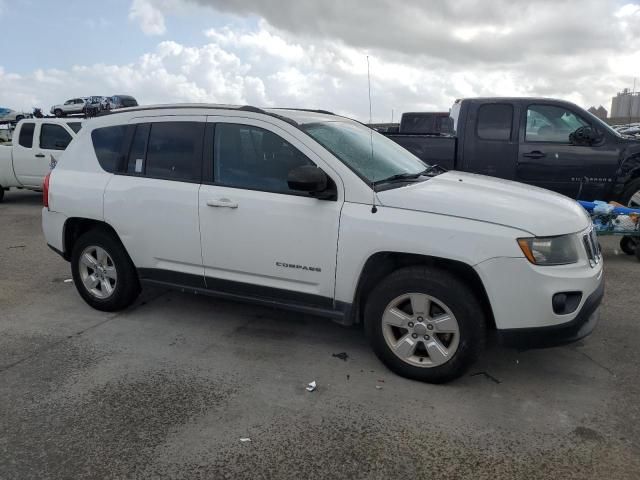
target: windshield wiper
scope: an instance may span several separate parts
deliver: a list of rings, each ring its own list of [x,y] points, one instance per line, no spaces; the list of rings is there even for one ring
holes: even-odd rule
[[[413,173],[409,173],[405,172],[405,173],[396,174],[386,178],[379,180],[377,180],[372,184],[377,185],[383,183],[387,183],[396,181],[409,180],[415,179],[423,175],[423,172]]]

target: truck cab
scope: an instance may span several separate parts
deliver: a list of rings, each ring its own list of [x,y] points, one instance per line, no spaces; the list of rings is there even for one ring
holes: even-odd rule
[[[62,153],[77,134],[82,124],[80,120],[67,121],[52,119],[29,119],[19,122],[13,134],[12,145],[0,145],[0,200],[2,199],[5,191],[12,187],[25,188],[35,190],[41,189],[43,180],[49,171],[52,158],[57,160]]]
[[[447,168],[512,180],[548,189],[572,198],[614,200],[634,207],[640,196],[640,140],[619,133],[601,120],[573,103],[555,99],[537,98],[474,98],[457,100],[450,110],[454,134],[450,136],[438,136],[422,134],[387,135],[428,163],[437,163]]]

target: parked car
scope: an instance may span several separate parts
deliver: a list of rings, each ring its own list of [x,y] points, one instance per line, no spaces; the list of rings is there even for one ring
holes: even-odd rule
[[[630,206],[640,206],[640,140],[619,133],[598,118],[572,103],[553,99],[519,98],[475,98],[455,101],[450,114],[455,134],[450,136],[422,134],[413,132],[384,133],[387,137],[402,145],[427,163],[438,164],[449,169],[484,174],[538,186],[575,198],[591,200],[615,200]]]
[[[19,122],[13,134],[13,141],[11,145],[0,145],[0,203],[3,199],[5,192],[12,187],[22,188],[41,191],[44,178],[50,171],[51,157],[58,158],[78,132],[69,124],[78,124],[79,120],[71,122],[50,118],[48,119],[29,119]]]
[[[98,115],[103,109],[103,105],[105,104],[106,97],[102,96],[90,96],[85,99],[84,112],[85,116],[90,117]]]
[[[9,123],[14,124],[25,118],[29,117],[29,115],[22,112],[18,112],[11,109],[0,107],[0,124],[5,124]]]
[[[221,106],[173,105],[129,109],[87,122],[44,183],[43,228],[47,244],[70,262],[74,283],[81,297],[96,310],[118,311],[133,303],[145,283],[330,317],[344,324],[363,323],[374,351],[389,368],[406,377],[441,383],[461,375],[479,357],[488,331],[495,328],[505,344],[548,346],[574,341],[589,334],[595,326],[604,289],[602,260],[590,218],[578,203],[552,192],[494,178],[434,168],[368,127],[343,117],[318,112]]]
[[[85,112],[86,98],[74,98],[69,100],[68,100],[62,104],[52,106],[49,112],[53,114],[57,117],[62,117],[71,114],[80,114]]]
[[[369,126],[381,133],[423,134],[439,135],[442,134],[453,134],[453,122],[450,116],[449,112],[408,112],[402,114],[400,124],[373,124]]]
[[[116,109],[132,107],[138,107],[138,102],[134,97],[127,95],[115,95],[110,97],[106,97],[109,107],[108,109]]]

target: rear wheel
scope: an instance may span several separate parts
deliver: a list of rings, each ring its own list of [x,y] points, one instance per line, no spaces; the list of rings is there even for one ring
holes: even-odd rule
[[[3,201],[5,192],[4,187],[3,188],[1,184],[0,186],[0,202],[2,202]]]
[[[115,311],[123,309],[132,304],[138,296],[140,289],[137,273],[124,248],[114,235],[103,229],[94,229],[82,235],[74,245],[72,253],[71,264],[73,279],[77,289],[82,298],[92,307],[104,311]]]
[[[365,329],[375,354],[393,371],[408,378],[434,383],[442,383],[461,376],[479,356],[484,346],[486,326],[483,309],[476,297],[464,282],[444,270],[422,267],[409,267],[394,272],[384,279],[369,295],[365,309]]]
[[[55,117],[57,117],[59,118],[63,116],[63,113],[61,109],[55,109],[54,112]]]

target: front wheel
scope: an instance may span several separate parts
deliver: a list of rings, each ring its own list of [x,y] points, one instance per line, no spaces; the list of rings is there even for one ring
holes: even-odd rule
[[[409,267],[395,271],[383,280],[370,294],[365,307],[365,330],[374,351],[386,366],[401,376],[431,383],[443,383],[460,376],[476,361],[484,347],[486,332],[485,316],[479,301],[467,285],[455,276],[441,269],[424,267]]]
[[[116,311],[126,308],[134,302],[140,291],[139,281],[135,268],[121,243],[110,233],[102,229],[94,229],[82,235],[74,245],[72,253],[71,264],[73,279],[79,294],[93,308],[103,311]]]
[[[632,237],[625,236],[621,238],[620,243],[621,250],[628,255],[633,255],[637,253],[637,241]]]
[[[54,112],[55,117],[59,118],[63,116],[63,113],[61,109],[55,109]]]

